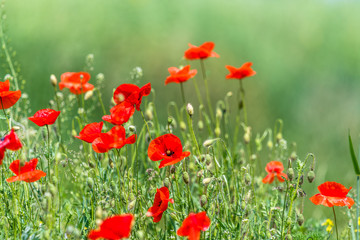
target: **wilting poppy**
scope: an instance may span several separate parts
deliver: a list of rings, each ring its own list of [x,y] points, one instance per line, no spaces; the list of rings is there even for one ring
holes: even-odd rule
[[[169,199],[169,191],[167,187],[165,186],[157,190],[152,207],[150,207],[146,215],[149,217],[153,217],[153,222],[158,222],[161,220],[163,213],[168,207],[168,202],[174,203],[174,201],[173,199]]]
[[[173,67],[168,68],[168,70],[170,74],[171,75],[166,78],[165,85],[172,82],[179,83],[184,82],[191,78],[192,78],[197,74],[197,70],[196,69],[190,70],[190,65],[188,65],[180,69]]]
[[[3,137],[0,141],[0,166],[2,163],[2,161],[5,155],[5,151],[6,149],[14,151],[21,149],[22,145],[22,144],[14,130],[12,129],[10,133]]]
[[[59,84],[60,91],[64,88],[69,88],[70,92],[77,95],[84,93],[93,89],[95,87],[87,82],[90,80],[90,74],[86,72],[66,72],[61,75],[61,81]]]
[[[110,109],[110,115],[106,115],[102,117],[103,120],[115,125],[121,125],[127,122],[134,113],[135,112],[135,108],[133,104],[125,101],[123,101]]]
[[[209,57],[219,57],[219,55],[211,50],[215,49],[214,48],[215,44],[212,42],[205,42],[200,46],[198,47],[193,45],[189,43],[189,49],[185,51],[185,53],[184,57],[189,60],[204,59],[208,58]]]
[[[113,98],[116,104],[120,104],[124,101],[128,102],[134,105],[136,105],[136,109],[140,112],[140,106],[142,101],[142,97],[145,96],[149,95],[151,91],[151,85],[152,84],[148,83],[143,86],[143,87],[139,88],[139,87],[133,84],[123,84],[121,85],[114,91]]]
[[[81,131],[79,134],[79,136],[75,136],[75,138],[77,138],[86,142],[91,143],[97,138],[100,137],[103,125],[103,122],[96,123],[95,121],[95,123],[91,123],[86,125]]]
[[[265,169],[268,174],[262,181],[264,183],[271,183],[273,182],[275,177],[281,182],[284,182],[285,180],[283,178],[287,179],[287,175],[281,171],[285,170],[284,169],[283,165],[281,162],[277,161],[271,161],[266,165]]]
[[[177,231],[177,235],[182,236],[187,236],[189,240],[199,240],[200,238],[200,232],[202,231],[206,231],[209,227],[211,222],[209,218],[207,217],[206,212],[199,212],[201,213],[193,214],[195,213],[190,213],[188,217],[184,220],[181,226]]]
[[[41,109],[34,114],[34,116],[28,118],[29,120],[33,122],[37,125],[39,126],[50,125],[54,124],[60,113],[60,111],[56,111],[52,109]]]
[[[20,98],[21,96],[21,92],[20,90],[14,91],[9,91],[10,87],[10,83],[9,80],[4,81],[6,82],[0,82],[0,109],[7,109],[14,105]]]
[[[101,238],[111,240],[116,240],[120,239],[127,238],[130,236],[132,226],[134,222],[134,216],[131,214],[125,214],[121,215],[116,215],[108,218],[101,223],[99,229],[90,231],[88,238],[93,240]]]
[[[20,160],[16,160],[11,163],[9,168],[16,176],[11,177],[5,180],[8,182],[21,181],[29,182],[33,182],[37,181],[41,178],[46,176],[46,173],[40,170],[36,170],[37,162],[38,164],[38,160],[39,159],[35,158],[26,163],[22,166],[20,166]]]
[[[228,79],[240,79],[238,80],[248,77],[253,76],[257,73],[251,68],[252,64],[251,62],[247,62],[240,67],[241,68],[236,68],[232,66],[228,65],[224,66],[229,70],[230,73],[225,77]]]
[[[124,127],[119,125],[117,125],[112,128],[109,132],[105,133],[101,133],[99,137],[95,139],[92,143],[92,147],[95,152],[100,153],[108,152],[110,149],[115,148],[119,149],[123,147],[123,146],[127,144],[131,144],[135,143],[136,139],[136,134],[131,135],[130,137],[126,138],[126,132]]]
[[[159,168],[175,164],[176,163],[189,156],[191,154],[188,151],[184,152],[182,150],[182,145],[180,139],[176,136],[172,134],[166,134],[152,140],[149,145],[148,150],[148,157],[153,161],[157,161],[161,160]]]
[[[350,209],[353,204],[354,204],[354,200],[352,198],[348,197],[347,196],[348,192],[350,191],[352,187],[351,186],[348,190],[346,187],[339,183],[335,182],[326,182],[318,186],[318,189],[320,193],[313,196],[310,199],[314,204],[319,205],[323,205],[328,207],[339,206],[346,206]]]

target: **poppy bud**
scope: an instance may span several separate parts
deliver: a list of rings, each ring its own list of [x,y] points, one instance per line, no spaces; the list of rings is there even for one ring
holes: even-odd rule
[[[9,80],[10,81],[14,78],[9,74],[6,74],[4,77],[4,81]]]
[[[244,201],[243,200],[241,204],[241,208],[243,211],[246,207],[246,202]]]
[[[303,180],[304,176],[302,175],[301,174],[299,181],[299,182],[300,187],[303,183]]]
[[[182,131],[186,131],[186,125],[184,121],[181,121],[180,124],[180,128]]]
[[[285,238],[287,240],[292,240],[293,239],[291,235],[289,234],[287,234]]]
[[[200,201],[201,206],[204,207],[207,203],[207,199],[206,195],[202,195]]]
[[[53,87],[54,85],[54,88],[57,84],[57,79],[55,75],[53,74],[51,74],[50,77],[50,81]]]
[[[128,129],[129,129],[130,132],[136,132],[136,127],[134,125],[130,125]]]
[[[207,166],[211,165],[211,161],[212,163],[211,159],[212,160],[210,155],[207,155],[206,158],[206,162],[205,162]]]
[[[294,172],[293,168],[289,168],[287,171],[287,175],[290,181],[292,181],[294,177]]]
[[[219,137],[221,133],[221,129],[218,127],[216,127],[214,131],[214,132],[217,138],[218,137]]]
[[[279,133],[276,135],[276,139],[278,142],[283,139],[282,134],[283,133]]]
[[[168,188],[170,187],[170,183],[169,178],[165,178],[164,182],[164,186]]]
[[[96,75],[96,79],[98,84],[101,84],[103,82],[104,78],[104,74],[102,73],[100,73]]]
[[[198,128],[199,130],[203,130],[204,126],[203,122],[201,119],[198,123]]]
[[[96,218],[98,219],[102,219],[103,217],[103,212],[101,208],[99,207],[97,207],[95,214]]]
[[[223,116],[222,112],[220,108],[217,108],[216,111],[216,118],[220,120],[221,120],[222,116]]]
[[[128,210],[130,211],[131,210],[135,207],[136,202],[136,198],[135,200],[131,201],[128,206]]]
[[[168,125],[171,125],[173,121],[173,117],[169,116],[168,119]]]
[[[186,185],[187,184],[188,184],[190,180],[189,175],[187,172],[184,172],[183,175],[183,179]]]
[[[291,225],[292,222],[291,217],[288,217],[286,221],[286,225],[288,226]]]
[[[290,156],[290,158],[293,162],[294,161],[297,159],[297,155],[295,151],[293,151]]]
[[[176,213],[172,212],[171,214],[170,212],[170,217],[177,222],[179,222],[179,219],[177,218]]]
[[[231,97],[233,94],[230,90],[226,95],[226,97]]]
[[[250,160],[254,162],[255,162],[256,158],[257,160],[257,155],[256,154],[253,154],[250,156]]]
[[[143,238],[144,240],[145,233],[144,235],[144,231],[140,230],[136,232],[137,238],[138,239],[142,240]]]
[[[211,182],[212,178],[207,178],[203,179],[202,183],[203,183],[204,186],[206,186]]]
[[[150,122],[153,118],[153,114],[151,110],[150,109],[146,109],[145,114],[146,119],[150,120]]]
[[[197,177],[200,178],[204,176],[204,172],[205,171],[201,170],[197,172]]]
[[[314,171],[309,171],[307,175],[307,178],[310,184],[311,183],[313,182],[315,178],[315,174]]]
[[[20,128],[19,126],[18,126],[13,126],[12,128],[15,132],[21,129]]]
[[[186,107],[187,113],[188,113],[191,118],[194,113],[194,110],[192,105],[189,103],[188,103]]]
[[[243,138],[244,138],[245,145],[246,143],[247,145],[250,141],[250,134],[249,133],[245,133]]]
[[[246,185],[250,185],[251,181],[251,178],[249,173],[246,173],[245,176],[245,183]]]
[[[304,222],[304,217],[300,212],[297,216],[297,222],[299,226],[302,226]]]
[[[210,147],[213,143],[217,141],[217,139],[209,139],[205,141],[204,140],[203,146],[206,148]]]
[[[90,99],[93,95],[93,91],[91,90],[89,91],[88,91],[85,93],[84,100],[86,100]]]
[[[87,180],[87,184],[90,189],[92,189],[94,184],[94,180],[92,178],[88,177]]]
[[[271,150],[273,147],[273,142],[269,140],[267,143],[267,147]]]

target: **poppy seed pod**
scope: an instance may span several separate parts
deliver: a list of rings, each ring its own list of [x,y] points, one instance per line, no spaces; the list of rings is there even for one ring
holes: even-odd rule
[[[192,105],[189,103],[188,103],[186,107],[187,113],[188,113],[191,118],[194,113],[194,110]]]
[[[57,79],[55,75],[53,74],[51,74],[50,77],[50,81],[53,87],[54,85],[54,88],[57,84]]]
[[[185,183],[185,184],[189,184],[190,178],[189,179],[189,174],[186,172],[184,172],[183,175],[183,179]]]
[[[290,181],[292,181],[294,177],[294,172],[293,168],[289,168],[287,171],[287,175]]]
[[[307,178],[310,184],[311,183],[313,182],[315,178],[315,174],[314,171],[309,171],[307,175]]]

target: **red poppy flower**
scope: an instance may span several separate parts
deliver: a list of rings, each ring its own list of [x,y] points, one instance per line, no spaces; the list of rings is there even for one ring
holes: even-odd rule
[[[127,238],[130,236],[131,230],[134,220],[134,216],[131,214],[124,214],[122,215],[116,215],[108,218],[102,222],[98,230],[93,230],[89,232],[88,238],[93,240],[101,238],[111,240],[116,240],[120,239]]]
[[[135,110],[134,105],[128,102],[125,101],[119,104],[110,109],[110,115],[106,115],[102,117],[103,120],[115,125],[121,125],[127,122],[131,117],[134,114]]]
[[[12,129],[10,133],[3,137],[0,141],[0,166],[2,163],[2,161],[5,155],[5,151],[6,149],[14,151],[19,150],[22,146],[21,142],[18,137],[14,130]]]
[[[215,49],[214,48],[215,44],[212,42],[206,42],[204,43],[198,47],[193,45],[189,43],[189,49],[185,51],[185,53],[184,57],[189,60],[204,59],[208,58],[209,57],[219,57],[219,55],[211,50]]]
[[[34,116],[28,118],[29,120],[33,122],[40,127],[46,125],[50,125],[54,124],[60,113],[60,111],[56,111],[52,109],[41,109],[34,114]]]
[[[168,68],[168,70],[170,74],[170,76],[166,78],[165,85],[172,82],[179,83],[184,82],[191,78],[192,78],[197,74],[197,70],[196,69],[190,70],[190,65],[187,65],[181,69],[175,68],[177,67],[172,67]]]
[[[36,170],[37,162],[38,164],[38,160],[39,159],[35,158],[27,162],[25,162],[24,166],[20,166],[20,160],[16,160],[11,163],[9,168],[16,176],[11,177],[5,180],[8,182],[21,181],[29,182],[33,182],[37,181],[41,178],[46,176],[46,173],[40,170]]]
[[[229,70],[230,73],[225,77],[228,79],[242,79],[246,77],[254,76],[257,73],[251,68],[252,64],[251,62],[248,62],[244,64],[239,68],[236,68],[232,66],[228,65],[224,66]]]
[[[197,214],[191,213],[190,213],[188,217],[184,220],[181,226],[177,231],[177,235],[182,236],[187,236],[189,240],[199,240],[200,238],[200,233],[201,231],[205,231],[209,228],[210,224],[211,223],[209,218],[207,217],[206,212],[201,212]]]
[[[139,87],[133,84],[123,84],[121,85],[114,91],[113,98],[116,104],[120,104],[124,101],[126,101],[134,105],[136,105],[136,108],[139,112],[142,99],[143,96],[146,96],[150,94],[151,90],[151,85],[152,84],[148,83],[143,86],[143,87],[139,88]]]
[[[167,187],[165,186],[157,190],[157,193],[156,191],[154,202],[152,207],[150,207],[146,215],[149,217],[153,217],[153,222],[158,222],[161,220],[163,213],[168,207],[168,202],[174,203],[174,201],[173,199],[169,199],[169,191]]]
[[[275,175],[280,182],[284,182],[283,176],[286,180],[287,179],[287,175],[281,171],[285,170],[284,169],[283,165],[281,162],[277,161],[271,161],[266,165],[265,169],[268,174],[262,181],[264,183],[271,183],[274,181]]]
[[[318,191],[319,189],[320,193],[315,195],[309,199],[315,204],[318,205],[323,205],[328,207],[339,206],[346,206],[350,209],[353,204],[354,204],[354,200],[352,198],[348,197],[347,196],[348,192],[350,191],[352,187],[348,189],[341,184],[336,182],[326,182],[318,186]]]
[[[14,105],[20,98],[21,96],[21,92],[20,90],[14,91],[9,91],[10,87],[10,83],[9,80],[4,81],[6,82],[0,82],[0,109],[7,109]]]
[[[176,136],[172,134],[166,134],[152,140],[149,145],[148,150],[148,157],[153,161],[157,161],[162,160],[159,167],[160,168],[175,164],[191,154],[188,151],[184,152],[182,150],[182,145],[180,139]]]
[[[97,138],[100,137],[103,125],[103,122],[96,123],[95,121],[95,123],[91,123],[86,125],[79,134],[79,136],[75,136],[75,138],[77,138],[86,142],[91,143]]]
[[[93,89],[95,87],[87,82],[90,80],[90,74],[86,72],[66,72],[61,75],[61,81],[59,84],[60,91],[64,88],[69,88],[70,92],[77,95],[84,93]]]
[[[113,148],[121,149],[123,146],[127,144],[131,144],[135,143],[136,139],[136,134],[131,135],[130,137],[126,138],[126,134],[125,129],[123,126],[117,125],[112,128],[109,132],[100,134],[100,137],[96,138],[92,143],[93,150],[98,153],[102,153],[107,152]]]

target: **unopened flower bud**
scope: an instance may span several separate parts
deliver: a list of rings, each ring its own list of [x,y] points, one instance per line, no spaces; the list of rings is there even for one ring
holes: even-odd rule
[[[181,121],[180,124],[180,128],[182,131],[186,131],[186,125],[184,121]]]
[[[302,175],[301,174],[299,181],[299,182],[300,187],[303,183],[303,180],[304,176]]]
[[[220,120],[221,120],[221,119],[223,115],[223,114],[220,108],[217,108],[216,111],[216,118]]]
[[[246,143],[247,145],[250,141],[250,134],[249,133],[245,133],[243,138],[244,138],[245,145]]]
[[[96,79],[98,83],[101,83],[104,79],[104,74],[102,73],[100,73],[96,75]]]
[[[189,103],[188,103],[186,107],[187,113],[188,113],[191,118],[194,113],[194,110],[192,105]]]
[[[293,239],[291,235],[289,234],[287,234],[285,238],[287,240],[292,240]]]
[[[283,133],[279,133],[276,135],[276,139],[278,142],[283,139],[282,134]]]
[[[12,128],[15,132],[21,129],[20,128],[19,126],[18,126],[13,126]]]
[[[207,148],[211,146],[211,145],[217,141],[217,139],[207,139],[209,140],[205,140],[203,144],[204,147]]]
[[[72,136],[77,136],[77,133],[75,129],[73,129],[72,132]]]
[[[134,125],[130,125],[128,128],[130,132],[136,132],[136,127]]]
[[[101,208],[102,207],[97,207],[95,214],[95,215],[97,219],[102,219],[103,217],[103,212]]]
[[[78,114],[80,115],[84,113],[84,109],[82,108],[78,108]]]
[[[91,90],[89,91],[88,91],[85,93],[84,100],[86,100],[90,99],[93,95],[93,91]]]
[[[202,183],[204,183],[202,184],[206,186],[211,182],[212,178],[205,178],[206,179],[203,179]]]
[[[205,171],[201,170],[197,172],[197,177],[200,178],[204,176],[204,172]]]
[[[294,172],[293,168],[289,168],[287,171],[287,175],[289,180],[292,181],[294,177]]]
[[[267,147],[271,150],[273,147],[273,142],[269,140],[267,143]]]
[[[50,77],[50,81],[53,87],[54,85],[54,88],[57,84],[57,79],[55,75],[53,74],[51,74]]]
[[[203,130],[204,126],[204,124],[202,120],[201,119],[198,123],[198,128],[199,130]]]
[[[250,185],[251,181],[251,178],[249,173],[247,173],[246,172],[245,177],[244,181],[245,179],[245,184],[248,185]]]
[[[216,127],[214,131],[214,132],[217,138],[218,137],[219,137],[221,133],[221,129],[218,127]]]
[[[92,178],[88,177],[87,180],[87,184],[90,189],[92,189],[94,184],[94,180]]]
[[[200,199],[200,203],[203,208],[207,203],[207,199],[206,195],[202,195]]]
[[[315,178],[315,174],[314,171],[309,171],[307,175],[307,178],[310,184],[311,183],[313,182]]]
[[[233,94],[230,90],[226,95],[227,97],[231,97]]]
[[[153,118],[153,114],[151,110],[150,109],[146,109],[145,114],[146,119],[150,120],[150,122]]]
[[[173,121],[173,117],[169,116],[168,119],[168,125],[172,125],[171,124]]]
[[[186,172],[184,172],[183,175],[183,179],[185,183],[185,184],[189,184],[190,178],[189,179],[189,174]]]
[[[131,201],[128,206],[128,210],[130,211],[131,210],[135,207],[136,202],[136,198],[135,200]]]
[[[290,158],[293,162],[294,161],[297,159],[297,155],[295,151],[293,151],[290,156]]]
[[[173,164],[170,168],[170,173],[173,174],[175,173],[176,169],[176,168]]]
[[[299,226],[302,226],[304,222],[304,216],[303,215],[299,213],[297,216],[297,222]]]

